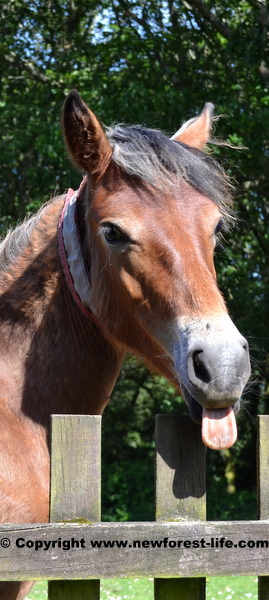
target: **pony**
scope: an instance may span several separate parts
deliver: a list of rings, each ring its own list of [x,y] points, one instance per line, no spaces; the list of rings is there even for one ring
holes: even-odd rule
[[[0,514],[2,523],[48,522],[49,516],[49,473],[50,415],[54,413],[101,414],[108,402],[126,351],[132,351],[154,369],[176,383],[184,398],[192,418],[201,425],[201,435],[205,444],[216,449],[232,446],[237,436],[235,415],[239,409],[241,395],[250,373],[248,344],[231,320],[217,284],[213,258],[214,248],[221,230],[227,228],[232,218],[232,202],[229,182],[222,169],[204,150],[210,135],[213,105],[207,103],[200,115],[186,122],[171,139],[159,131],[140,126],[116,126],[105,131],[76,91],[71,91],[66,98],[63,110],[63,126],[66,143],[74,163],[84,174],[80,189],[51,199],[33,216],[9,233],[0,246],[0,413],[1,425],[0,448]],[[30,588],[30,582],[0,582],[0,600],[21,600]]]

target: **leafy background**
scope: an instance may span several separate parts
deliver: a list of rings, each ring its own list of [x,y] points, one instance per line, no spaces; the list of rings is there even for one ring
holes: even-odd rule
[[[268,33],[269,13],[267,0],[167,0],[3,0],[0,7],[0,108],[1,112],[0,229],[3,233],[57,191],[79,186],[80,176],[69,163],[62,139],[60,115],[64,97],[71,88],[76,87],[101,121],[108,125],[114,122],[141,123],[173,133],[183,121],[195,115],[208,100],[215,104],[217,114],[225,115],[216,126],[216,136],[239,148],[215,147],[213,152],[236,182],[235,206],[238,218],[235,228],[229,235],[224,249],[217,249],[216,261],[220,286],[227,301],[232,318],[250,343],[253,363],[252,380],[247,390],[239,423],[239,440],[229,452],[208,452],[208,518],[246,518],[255,516],[255,496],[256,484],[255,459],[256,414],[269,412],[268,374],[269,270],[268,254],[269,246],[269,56]],[[133,357],[128,356],[104,417],[104,464],[103,519],[154,519],[153,494],[153,443],[154,415],[159,412],[187,412],[183,403],[166,380],[151,373]]]

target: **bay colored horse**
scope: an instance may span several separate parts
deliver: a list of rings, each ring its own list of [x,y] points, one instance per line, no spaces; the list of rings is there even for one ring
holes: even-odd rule
[[[0,511],[2,523],[47,522],[49,515],[49,426],[51,413],[100,414],[106,406],[127,350],[139,355],[154,369],[178,383],[193,419],[201,424],[204,443],[213,448],[227,448],[236,440],[235,414],[239,407],[239,399],[250,374],[248,346],[228,316],[224,301],[216,283],[213,253],[219,231],[228,225],[232,207],[227,179],[215,161],[202,151],[209,138],[213,106],[207,103],[200,116],[189,121],[170,139],[158,131],[138,126],[128,127],[117,126],[104,132],[95,116],[82,101],[77,92],[72,91],[64,104],[63,123],[67,146],[76,165],[86,174],[78,192],[54,198],[34,216],[10,233],[0,246],[1,281],[0,312],[0,395],[1,399],[0,474]],[[2,582],[0,586],[0,600],[21,600],[29,590],[30,583]]]

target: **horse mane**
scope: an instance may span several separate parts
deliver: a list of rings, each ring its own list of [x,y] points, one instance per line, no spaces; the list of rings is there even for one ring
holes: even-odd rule
[[[28,218],[27,218],[14,229],[10,229],[7,234],[5,238],[1,241],[0,246],[0,268],[3,273],[7,272],[10,266],[20,257],[22,252],[24,248],[28,246],[31,235],[36,223],[38,214]]]
[[[58,204],[58,200],[64,199],[64,196],[57,196],[42,205],[36,214],[26,217],[23,222],[17,225],[14,229],[10,229],[5,237],[0,243],[0,272],[4,273],[8,273],[10,268],[20,259],[24,257],[33,260],[33,251],[35,244],[35,240],[38,235],[39,245],[39,250],[41,251],[42,238],[43,236],[44,246],[46,245],[49,237],[51,236],[51,231],[55,236],[55,227],[50,229],[51,219],[44,221],[43,217],[46,212],[47,219],[50,215],[54,221],[55,210]]]
[[[208,154],[179,142],[170,139],[158,129],[149,129],[140,125],[126,126],[120,124],[113,127],[106,128],[106,133],[109,141],[113,148],[113,161],[129,175],[135,176],[147,182],[157,188],[165,191],[182,178],[198,191],[211,199],[217,204],[226,220],[226,224],[231,220],[233,203],[231,194],[233,188],[228,177],[220,165]],[[176,176],[171,179],[171,173]]]

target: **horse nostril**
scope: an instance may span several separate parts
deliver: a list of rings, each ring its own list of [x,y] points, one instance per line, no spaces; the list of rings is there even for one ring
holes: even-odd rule
[[[195,376],[201,381],[205,383],[209,383],[210,381],[210,375],[203,361],[203,350],[197,350],[193,352],[193,361]]]

